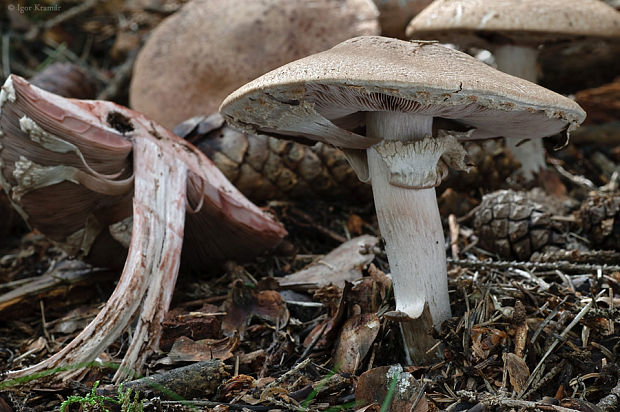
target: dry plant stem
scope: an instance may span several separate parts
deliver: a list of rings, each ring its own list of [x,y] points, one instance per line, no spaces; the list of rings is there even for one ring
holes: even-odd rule
[[[499,410],[542,411],[567,412],[578,412],[577,410],[556,405],[539,402],[516,399],[509,399],[502,393],[490,395],[492,394],[477,393],[469,391],[462,390],[457,392],[461,399],[466,399],[471,402],[477,402],[490,408],[497,407],[502,408]]]
[[[372,147],[367,150],[368,162],[378,220],[381,233],[386,242],[386,249],[393,281],[396,304],[396,310],[407,315],[411,319],[401,324],[409,364],[422,362],[426,356],[426,351],[435,344],[428,331],[432,325],[436,327],[451,316],[449,302],[444,237],[434,188],[412,189],[394,186],[389,181],[390,173],[385,162],[377,151]],[[432,134],[432,117],[386,112],[367,113],[367,134],[373,137],[382,137],[386,140],[416,140]],[[415,164],[423,159],[411,158],[408,162]]]
[[[600,270],[608,272],[620,271],[620,265],[613,265],[601,264],[603,265],[589,264],[573,263],[566,261],[544,262],[530,262],[508,261],[488,261],[465,259],[454,259],[448,258],[448,263],[464,267],[477,269],[488,268],[503,270],[514,268],[522,268],[526,270],[555,270],[577,272],[584,271],[588,272]]]
[[[182,246],[186,205],[186,190],[187,166],[182,160],[161,148],[155,139],[147,138],[137,138],[134,143],[134,156],[136,179],[134,204],[140,203],[139,208],[148,212],[150,221],[155,224],[153,236],[161,233],[162,239],[152,243],[156,247],[149,251],[147,265],[144,271],[148,279],[148,290],[143,302],[137,325],[133,335],[132,341],[114,378],[117,383],[138,373],[146,358],[158,346],[161,335],[161,324],[170,304],[178,273]],[[134,211],[134,231],[136,215]],[[130,246],[130,257],[133,251]]]
[[[136,341],[145,339],[143,331],[148,324],[158,332],[159,320],[167,308],[169,300],[162,302],[153,310],[151,300],[160,298],[173,287],[179,262],[183,234],[187,169],[184,163],[158,149],[155,142],[149,138],[138,138],[135,143],[134,161],[135,165],[135,192],[133,208],[133,227],[130,248],[123,272],[115,290],[95,319],[75,338],[59,352],[38,364],[25,369],[8,373],[7,378],[11,379],[41,371],[93,361],[110,344],[119,337],[129,324],[142,303],[143,298],[148,291],[146,306],[123,366],[131,370],[139,368],[136,362],[143,359],[145,349],[149,349],[148,342]],[[78,374],[80,370],[70,370],[57,377],[69,378]]]
[[[494,54],[498,70],[529,81],[533,83],[537,83],[537,64],[538,50],[532,47],[528,47],[508,45],[504,45],[495,49]],[[522,139],[506,138],[506,142],[509,149],[521,164],[521,172],[527,181],[533,179],[535,174],[541,169],[546,168],[546,164],[543,145],[541,139],[534,139],[521,143]]]

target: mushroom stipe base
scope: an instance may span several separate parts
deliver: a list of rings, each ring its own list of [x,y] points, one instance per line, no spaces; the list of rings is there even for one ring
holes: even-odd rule
[[[394,288],[396,303],[408,364],[418,364],[424,361],[434,341],[430,336],[430,327],[437,327],[445,320],[451,317],[448,290],[444,235],[436,199],[435,188],[407,188],[396,186],[390,183],[391,172],[381,154],[372,147],[367,150],[368,163],[379,227],[385,242]],[[432,117],[393,112],[373,112],[366,115],[367,134],[374,137],[382,137],[386,140],[415,141],[432,134]],[[426,154],[412,152],[407,162],[411,165],[428,169],[415,171],[420,174],[434,173],[438,165],[419,160],[428,158]]]

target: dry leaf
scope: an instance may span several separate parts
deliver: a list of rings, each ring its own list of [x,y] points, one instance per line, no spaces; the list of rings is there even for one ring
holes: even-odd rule
[[[246,329],[253,317],[257,317],[273,324],[279,324],[280,327],[284,327],[288,322],[289,316],[289,312],[284,301],[278,292],[270,290],[258,291],[245,285],[241,281],[237,280],[233,284],[227,300],[224,305],[226,309],[226,314],[222,320],[222,332],[227,336],[231,336],[238,332],[242,339]]]
[[[39,352],[46,348],[46,342],[45,337],[41,336],[37,339],[32,341],[25,347],[23,352],[28,352],[34,354]]]
[[[175,341],[168,355],[173,362],[188,362],[186,361],[196,362],[214,359],[226,360],[233,356],[233,352],[239,345],[239,338],[237,337],[218,339],[206,339],[195,341],[187,337],[183,336]]]
[[[221,398],[228,401],[239,396],[240,394],[248,392],[250,389],[254,388],[256,380],[252,377],[247,375],[240,374],[231,378],[223,384],[220,390],[221,394]]]
[[[167,315],[162,323],[163,329],[162,337],[160,341],[160,349],[168,352],[178,337],[185,336],[193,340],[210,339],[219,339],[222,337],[221,328],[221,322],[219,317],[214,315],[206,316],[203,314],[210,314],[218,312],[218,308],[214,305],[204,304],[197,312],[189,313],[184,309],[180,308],[173,308]]]
[[[377,336],[380,329],[380,321],[376,314],[372,313],[370,314],[362,314],[353,316],[344,324],[338,341],[334,355],[334,362],[340,373],[354,373],[360,365]]]
[[[528,379],[530,375],[529,369],[525,362],[518,356],[512,353],[504,353],[503,356],[504,364],[504,368],[508,371],[510,382],[515,391],[519,393],[523,390]]]
[[[404,372],[400,365],[394,366],[384,366],[372,369],[365,372],[359,377],[356,389],[356,401],[361,405],[376,403],[382,405],[387,396],[390,385],[393,379],[396,378],[396,385],[389,410],[392,412],[429,412],[429,403],[425,395],[422,395],[415,408],[416,409],[412,409],[420,388],[418,383],[409,372]]]
[[[376,237],[368,235],[364,235],[350,240],[341,245],[309,267],[293,274],[285,276],[280,279],[280,285],[289,288],[298,285],[314,287],[315,288],[332,284],[336,285],[342,288],[345,281],[353,281],[363,276],[361,270],[374,259],[373,249],[379,241]]]
[[[348,219],[347,224],[347,228],[350,234],[360,236],[363,232],[363,226],[364,222],[363,220],[359,215],[355,214],[351,214]]]

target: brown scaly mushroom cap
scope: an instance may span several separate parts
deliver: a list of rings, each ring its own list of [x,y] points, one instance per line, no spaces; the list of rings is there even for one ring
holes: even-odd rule
[[[216,111],[224,97],[245,83],[264,73],[290,61],[327,49],[342,41],[355,36],[379,34],[378,12],[371,0],[263,0],[241,1],[219,0],[193,0],[160,24],[154,31],[137,58],[130,88],[130,106],[171,128],[190,117]]]
[[[573,101],[527,81],[502,73],[463,53],[430,42],[408,42],[381,37],[366,36],[348,40],[331,49],[288,64],[253,81],[231,94],[222,104],[220,111],[231,125],[253,133],[301,137],[331,143],[348,152],[349,159],[362,180],[371,181],[380,229],[385,240],[394,286],[397,313],[393,317],[400,320],[408,361],[422,362],[434,343],[428,333],[429,326],[437,327],[450,316],[444,238],[434,189],[446,175],[448,165],[461,169],[467,169],[459,139],[501,136],[539,138],[574,128],[586,117],[582,109]],[[453,127],[434,133],[433,122],[440,118]]]
[[[432,39],[447,42],[455,42],[463,46],[472,46],[489,48],[489,44],[508,44],[536,46],[549,42],[587,38],[612,38],[620,36],[620,13],[600,0],[523,0],[519,1],[509,0],[436,0],[413,19],[407,28],[407,36],[419,39]]]

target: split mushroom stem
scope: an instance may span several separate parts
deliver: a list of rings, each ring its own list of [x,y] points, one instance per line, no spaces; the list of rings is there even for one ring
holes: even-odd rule
[[[537,63],[538,51],[535,47],[508,45],[502,45],[494,49],[494,55],[498,70],[532,82],[537,83],[538,74]],[[545,151],[542,143],[542,139],[531,139],[527,141],[517,138],[506,138],[506,143],[509,149],[514,156],[521,164],[521,171],[526,179],[530,180],[542,169],[546,168]]]
[[[390,171],[382,155],[372,146],[367,151],[369,169],[380,230],[385,241],[394,287],[396,310],[406,316],[401,325],[402,332],[409,363],[422,361],[432,339],[427,330],[432,326],[436,327],[451,316],[446,273],[446,259],[443,232],[434,188],[412,188],[396,186],[390,182]],[[367,135],[374,137],[382,137],[387,141],[410,141],[421,140],[432,134],[432,117],[396,112],[371,112],[366,115]],[[436,168],[436,162],[428,162],[429,157],[411,150],[407,164],[415,168]]]
[[[41,232],[53,234],[58,242],[87,257],[93,248],[104,249],[110,260],[117,241],[129,247],[128,256],[118,285],[101,311],[81,333],[54,355],[33,366],[7,373],[6,378],[11,379],[59,368],[68,369],[54,375],[54,380],[75,376],[123,333],[137,316],[137,323],[129,346],[114,380],[118,382],[140,372],[148,356],[157,348],[162,330],[162,323],[171,301],[183,251],[184,259],[195,268],[204,268],[227,258],[248,259],[278,244],[286,231],[236,190],[205,156],[193,146],[144,116],[111,102],[69,100],[38,89],[19,77],[11,74],[0,91],[0,182],[14,205],[31,226],[44,228]],[[128,197],[134,194],[131,239],[127,241],[129,207]],[[49,197],[57,200],[61,196],[65,201],[50,214]],[[124,178],[132,164],[132,176]],[[132,152],[133,162],[128,161]]]
[[[133,205],[133,227],[129,254],[119,282],[113,293],[95,319],[75,338],[54,355],[37,364],[21,370],[9,372],[6,377],[12,379],[27,375],[69,366],[67,371],[57,374],[57,377],[70,378],[80,374],[85,364],[92,361],[110,344],[120,336],[136,313],[140,312],[138,326],[131,343],[129,351],[115,377],[117,382],[137,373],[150,349],[157,346],[161,332],[161,323],[170,303],[170,298],[164,299],[159,295],[172,295],[179,266],[183,236],[187,168],[182,161],[163,150],[156,139],[139,138],[134,141],[135,189]],[[154,337],[150,341],[148,331]]]

